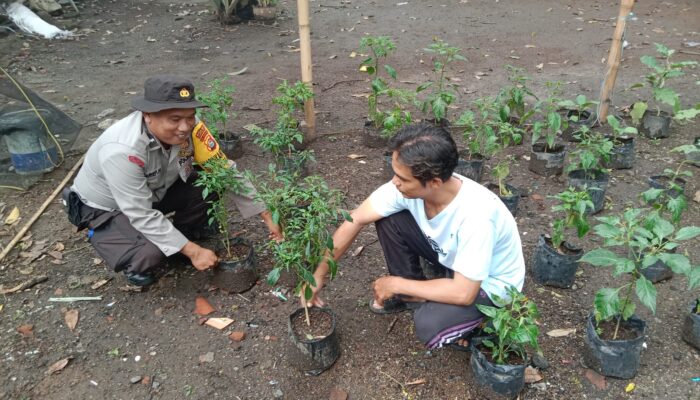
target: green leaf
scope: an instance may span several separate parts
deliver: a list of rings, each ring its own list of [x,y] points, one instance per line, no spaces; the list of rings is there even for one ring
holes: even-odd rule
[[[655,313],[656,309],[656,297],[657,293],[656,289],[651,282],[642,275],[640,275],[636,282],[636,293],[640,301],[654,313]]]
[[[615,269],[613,273],[614,276],[618,276],[624,273],[630,273],[635,270],[635,264],[632,260],[626,259],[619,259],[617,263],[615,265]]]
[[[596,225],[594,229],[597,235],[603,238],[610,239],[618,237],[621,235],[621,230],[614,225],[604,224]]]
[[[636,309],[636,304],[632,301],[630,301],[625,304],[624,308],[621,313],[622,315],[623,320],[626,320],[630,318],[634,313]]]
[[[313,296],[313,292],[312,288],[308,285],[305,286],[304,295],[306,301],[310,300]]]
[[[488,317],[490,318],[494,318],[499,308],[485,305],[477,304],[476,305],[477,309],[482,313]]]
[[[396,70],[392,67],[388,65],[384,65],[385,71],[386,69],[387,74],[395,80],[397,79],[397,74]]]
[[[691,267],[690,263],[687,257],[681,254],[661,253],[656,256],[674,272],[678,274],[686,274],[690,271]]]
[[[700,266],[696,266],[688,273],[689,289],[693,289],[700,286]]]
[[[643,55],[645,56],[640,57],[640,61],[647,66],[654,69],[658,66],[658,64],[655,57],[653,56],[647,55]]]
[[[658,88],[654,90],[654,98],[658,101],[665,104],[673,106],[678,102],[678,95],[673,89],[664,87],[665,88]]]
[[[587,263],[594,266],[612,266],[622,262],[625,260],[609,250],[600,248],[593,250],[585,254],[579,261],[582,262]]]
[[[620,313],[620,301],[618,293],[620,289],[606,288],[602,288],[595,294],[594,305],[596,311],[602,320],[608,320],[612,317]]]
[[[644,114],[648,108],[648,105],[644,102],[636,102],[633,106],[631,111],[630,112],[630,116],[635,124],[639,124]]]
[[[267,283],[271,286],[274,286],[280,278],[281,270],[280,268],[273,268],[268,275],[267,279]]]
[[[700,227],[694,226],[683,227],[683,228],[679,229],[674,238],[674,241],[679,241],[688,240],[700,235]]]

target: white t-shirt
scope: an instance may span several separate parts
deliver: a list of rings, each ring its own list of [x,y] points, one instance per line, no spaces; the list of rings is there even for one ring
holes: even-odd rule
[[[480,281],[482,289],[493,299],[492,294],[507,298],[506,288],[512,286],[521,291],[524,282],[525,266],[521,242],[515,220],[507,208],[495,194],[483,186],[458,174],[453,174],[463,182],[459,192],[449,205],[431,219],[427,219],[423,199],[405,199],[391,181],[376,189],[370,196],[370,203],[376,212],[384,217],[407,209],[412,215],[439,257],[439,262],[443,265],[473,281]]]

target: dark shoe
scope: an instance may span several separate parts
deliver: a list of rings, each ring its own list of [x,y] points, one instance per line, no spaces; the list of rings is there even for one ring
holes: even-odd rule
[[[376,307],[374,298],[369,299],[369,308],[373,313],[380,314],[389,314],[401,312],[409,310],[407,303],[398,297],[394,296],[384,301],[383,307]]]
[[[149,286],[156,282],[157,279],[151,274],[146,273],[142,274],[133,273],[129,272],[125,272],[125,276],[128,283],[135,286],[144,287]]]

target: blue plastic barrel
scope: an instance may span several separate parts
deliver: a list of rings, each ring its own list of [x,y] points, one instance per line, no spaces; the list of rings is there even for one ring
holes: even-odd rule
[[[3,114],[0,118],[0,131],[9,151],[12,164],[16,173],[23,175],[37,174],[52,171],[58,163],[59,159],[57,148],[53,140],[47,136],[44,126],[38,119],[33,110],[23,110]]]

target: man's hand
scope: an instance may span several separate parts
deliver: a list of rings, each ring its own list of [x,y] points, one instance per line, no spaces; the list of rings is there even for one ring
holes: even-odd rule
[[[191,261],[193,266],[199,271],[203,271],[215,266],[219,262],[218,258],[214,252],[208,249],[202,247],[190,241],[181,249],[181,253],[188,257]]]
[[[269,233],[268,237],[270,240],[274,240],[279,243],[284,240],[284,236],[281,227],[277,224],[272,221],[272,217],[270,212],[266,210],[261,213],[260,215],[262,218],[268,229]]]
[[[388,299],[397,294],[395,287],[398,277],[392,276],[385,276],[377,279],[373,284],[374,294],[374,298],[377,306],[383,306],[383,302]]]
[[[308,307],[312,306],[321,307],[325,306],[325,302],[320,298],[319,294],[324,285],[325,277],[314,274],[314,278],[316,283],[316,287],[310,286],[313,294],[310,300],[306,301],[304,295],[306,287],[302,287],[302,294],[300,298],[300,302],[302,307],[304,307],[304,302],[306,302],[306,306]]]

